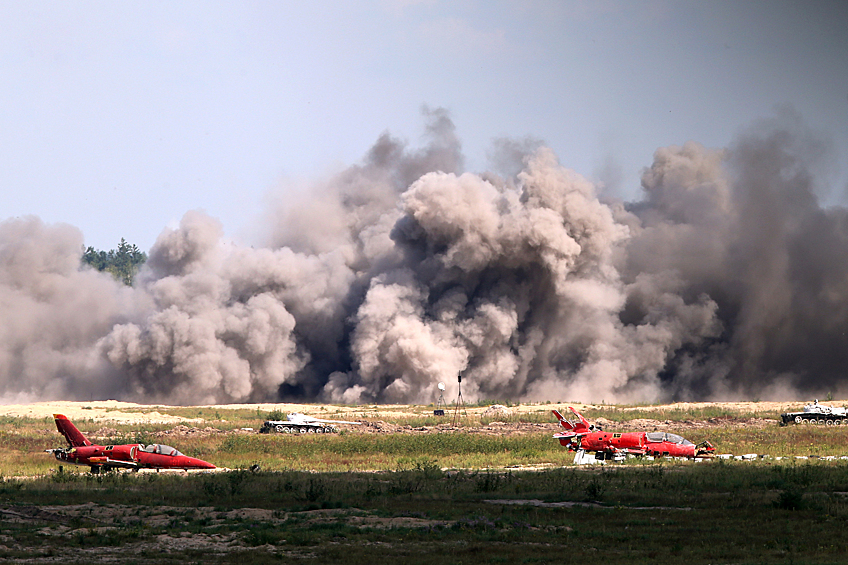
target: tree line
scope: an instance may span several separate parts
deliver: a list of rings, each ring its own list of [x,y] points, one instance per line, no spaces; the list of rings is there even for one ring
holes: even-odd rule
[[[116,279],[127,285],[132,286],[134,278],[142,264],[147,261],[147,254],[143,252],[134,244],[130,245],[122,238],[117,249],[107,251],[97,250],[90,246],[85,250],[82,256],[82,263],[102,272],[109,272]]]

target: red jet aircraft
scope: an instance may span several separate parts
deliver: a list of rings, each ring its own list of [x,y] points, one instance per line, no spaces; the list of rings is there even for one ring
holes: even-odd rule
[[[62,414],[53,414],[59,432],[63,435],[70,447],[45,450],[53,454],[59,461],[71,464],[90,466],[93,473],[97,473],[102,469],[125,468],[137,470],[144,468],[157,469],[215,469],[214,465],[199,459],[186,456],[174,448],[166,445],[154,444],[145,446],[140,444],[110,445],[106,446],[94,445]]]
[[[579,421],[573,423],[566,419],[556,410],[552,411],[566,431],[555,434],[554,438],[559,440],[562,445],[573,451],[602,452],[606,456],[613,456],[618,454],[682,457],[692,458],[713,456],[715,449],[707,440],[697,445],[676,434],[660,432],[607,433],[591,424],[573,408],[569,407]]]

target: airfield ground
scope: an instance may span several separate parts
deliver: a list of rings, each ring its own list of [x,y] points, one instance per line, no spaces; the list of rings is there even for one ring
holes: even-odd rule
[[[452,406],[444,418],[433,418],[431,406],[234,405],[190,407],[150,406],[112,401],[92,401],[0,406],[0,561],[14,563],[240,563],[422,563],[680,563],[816,563],[843,563],[848,529],[848,462],[824,460],[828,455],[848,455],[848,427],[777,426],[777,414],[800,409],[804,403],[766,402],[619,407],[565,403],[510,406],[496,414],[489,406],[468,406],[458,429],[451,426]],[[548,410],[571,405],[608,430],[666,429],[694,439],[709,438],[726,452],[781,452],[783,461],[685,463],[672,461],[638,462],[604,468],[575,468],[551,435],[558,427]],[[230,466],[232,472],[179,474],[119,472],[95,476],[77,468],[60,473],[43,448],[59,446],[51,415],[63,412],[94,438],[121,439],[138,432]],[[264,435],[242,428],[258,425],[271,410],[364,422],[359,426],[345,426],[343,434],[319,437]],[[248,470],[253,461],[262,463],[259,473]]]
[[[278,411],[282,413],[301,412],[315,417],[331,419],[362,420],[366,425],[347,428],[352,433],[425,433],[442,431],[450,427],[454,417],[454,408],[449,406],[441,424],[429,426],[412,426],[397,422],[431,414],[433,406],[383,405],[351,406],[304,404],[254,404],[204,405],[190,408],[205,412],[206,417],[179,416],[172,413],[177,406],[147,405],[111,400],[83,402],[58,401],[8,405],[0,405],[0,416],[40,419],[49,418],[56,413],[64,414],[73,421],[89,421],[129,425],[162,424],[174,424],[176,433],[187,427],[197,430],[197,426],[214,426],[216,411],[250,410],[260,412]],[[667,429],[686,430],[727,425],[728,417],[677,420],[673,421],[663,418],[625,417],[628,412],[651,412],[661,415],[676,412],[719,411],[724,410],[740,415],[733,418],[735,424],[747,427],[761,427],[774,424],[773,419],[761,415],[801,410],[805,402],[728,402],[724,403],[677,403],[662,405],[614,407],[626,418],[626,424],[602,417],[595,418],[593,422],[613,431],[622,426],[631,429]],[[475,426],[473,432],[506,435],[559,429],[554,417],[547,417],[550,410],[556,409],[567,415],[569,405],[584,413],[609,409],[607,405],[572,403],[531,403],[504,407],[502,411],[492,410],[490,406],[476,406],[463,408],[457,419],[461,423],[470,418],[485,418],[487,425]],[[548,422],[521,423],[521,416],[544,414]]]
[[[55,413],[62,413],[72,419],[78,418],[91,419],[96,421],[113,420],[125,423],[175,423],[198,420],[189,418],[160,413],[157,408],[175,408],[171,406],[139,404],[112,400],[86,402],[56,401],[0,405],[0,416],[40,418],[49,417]],[[194,407],[211,411],[247,409],[261,411],[301,412],[316,416],[322,414],[341,419],[351,419],[358,416],[379,418],[384,417],[414,416],[432,410],[432,406],[382,405],[348,406],[311,404],[264,403],[252,404],[205,405]],[[648,409],[655,412],[688,411],[703,409],[728,409],[743,413],[754,414],[801,410],[806,402],[788,401],[784,402],[724,402],[674,403],[662,405],[638,406],[622,406],[617,408],[623,412]],[[563,412],[571,405],[580,412],[607,407],[607,405],[575,403],[527,403],[507,407],[512,414],[524,414],[550,409],[557,409]],[[489,406],[465,407],[469,415],[481,415],[488,410]],[[446,411],[448,415],[452,415],[454,407],[450,405]],[[833,404],[842,405],[848,401],[834,401]]]

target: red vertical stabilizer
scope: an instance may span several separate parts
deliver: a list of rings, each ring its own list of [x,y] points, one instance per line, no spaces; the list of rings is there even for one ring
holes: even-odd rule
[[[558,410],[552,410],[553,413],[557,418],[562,426],[567,430],[573,431],[576,433],[588,433],[590,430],[590,425],[587,420],[572,407],[568,408],[575,414],[579,421],[573,423],[563,417]]]
[[[90,441],[86,439],[82,433],[73,425],[67,417],[61,414],[54,414],[54,416],[58,431],[63,435],[71,447],[80,447],[93,445]]]

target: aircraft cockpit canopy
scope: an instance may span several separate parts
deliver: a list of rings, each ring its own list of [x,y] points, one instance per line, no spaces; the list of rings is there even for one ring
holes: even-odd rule
[[[182,456],[183,454],[176,449],[172,447],[166,445],[160,444],[151,444],[144,447],[144,451],[149,453],[165,455],[174,456]]]
[[[684,445],[694,445],[692,442],[676,434],[660,432],[649,432],[646,434],[648,442],[664,442],[662,441]]]

